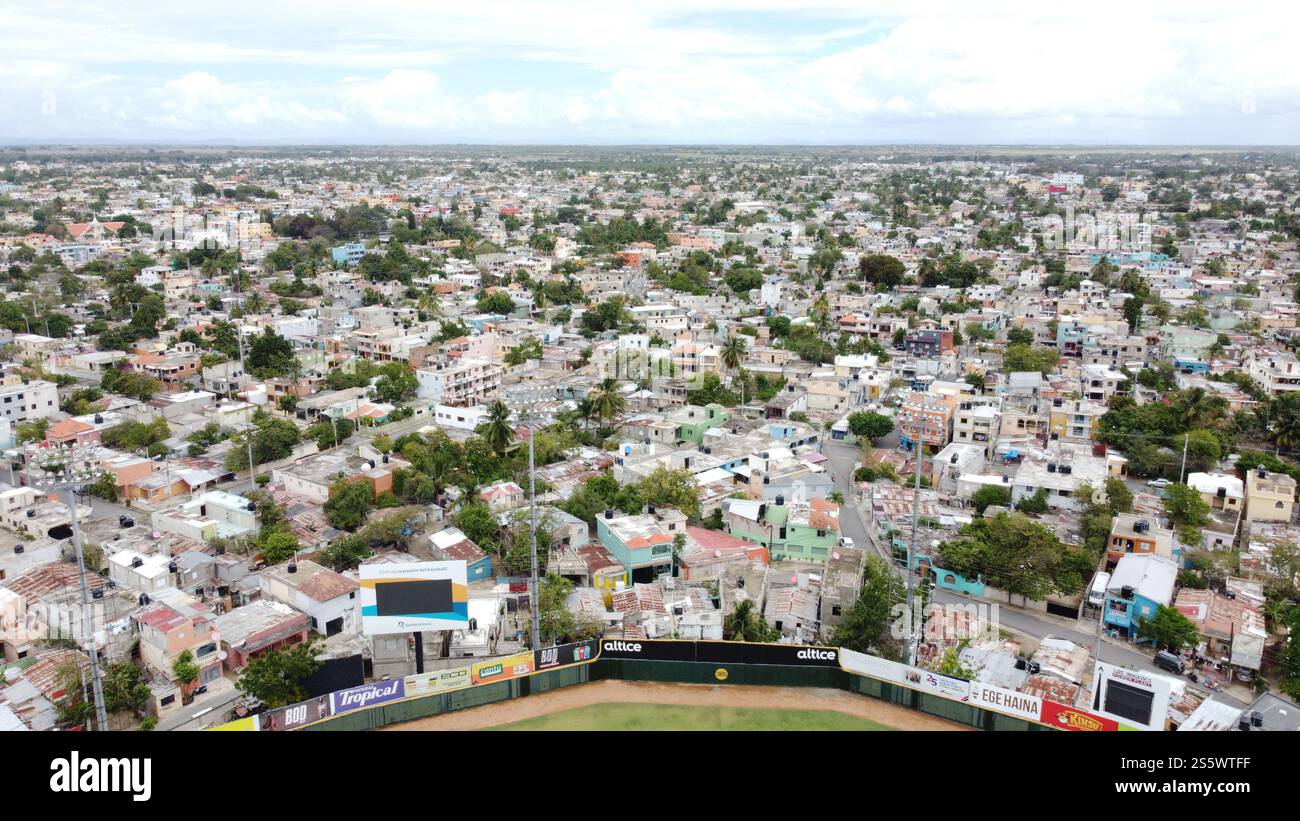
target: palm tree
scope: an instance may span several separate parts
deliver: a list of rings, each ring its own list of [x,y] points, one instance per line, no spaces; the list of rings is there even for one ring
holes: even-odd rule
[[[733,372],[738,370],[745,360],[746,344],[743,338],[738,334],[731,337],[723,346],[721,350],[721,360],[724,366]],[[743,376],[740,380],[741,386],[741,405],[745,405],[745,386]]]
[[[839,505],[843,505],[845,500],[842,492],[836,490],[827,495],[827,500]]]
[[[1208,427],[1220,414],[1224,400],[1207,392],[1204,388],[1196,387],[1183,394],[1178,403],[1178,414],[1187,429],[1194,429]]]
[[[578,417],[582,419],[584,423],[584,427],[589,430],[591,419],[597,416],[598,412],[595,402],[590,398],[584,398],[578,401],[576,411]]]
[[[612,378],[605,378],[597,387],[590,398],[597,411],[599,418],[608,422],[623,411],[626,405],[626,400],[619,391],[618,381]]]
[[[497,455],[503,455],[512,443],[515,437],[515,432],[510,423],[511,412],[504,402],[497,400],[489,406],[486,420],[479,427],[480,434]]]
[[[417,307],[419,311],[433,315],[439,315],[441,312],[441,302],[440,295],[431,288],[421,293],[417,301]]]
[[[730,636],[732,640],[761,642],[769,640],[769,628],[761,616],[754,609],[754,604],[752,600],[747,599],[738,603],[729,615],[724,619],[724,633]]]

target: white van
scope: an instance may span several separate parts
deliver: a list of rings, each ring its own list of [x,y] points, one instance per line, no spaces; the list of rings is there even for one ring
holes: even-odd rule
[[[1102,572],[1098,572],[1094,577],[1088,595],[1088,604],[1094,607],[1098,607],[1102,606],[1105,600],[1106,590],[1111,577],[1110,573]]]

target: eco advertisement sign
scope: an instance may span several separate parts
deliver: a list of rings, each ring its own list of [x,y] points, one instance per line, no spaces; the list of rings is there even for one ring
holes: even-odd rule
[[[471,667],[465,666],[419,674],[409,675],[404,678],[406,697],[412,697],[424,696],[453,691],[468,687],[472,684]]]

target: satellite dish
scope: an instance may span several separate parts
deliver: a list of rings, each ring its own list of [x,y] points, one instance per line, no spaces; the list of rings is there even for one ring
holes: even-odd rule
[[[716,549],[712,552],[715,558],[719,558],[722,556],[722,552],[720,549]]]
[[[218,654],[218,659],[221,661],[225,661],[229,654],[225,651],[219,651]]]
[[[797,585],[798,581],[798,577],[797,574],[791,576],[791,583]]]
[[[831,557],[835,560],[839,560],[842,556],[837,552],[833,552]]]

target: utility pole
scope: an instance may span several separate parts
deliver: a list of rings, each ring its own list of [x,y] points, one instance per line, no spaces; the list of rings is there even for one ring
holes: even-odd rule
[[[95,642],[93,614],[86,579],[86,571],[81,534],[78,524],[76,507],[75,486],[70,484],[65,488],[66,500],[69,509],[79,576],[82,616],[91,666],[93,691],[97,725],[100,731],[109,730],[97,650]]]
[[[540,623],[540,592],[538,576],[537,543],[536,533],[537,527],[535,487],[534,429],[531,420],[528,427],[529,456],[530,512],[531,566],[531,593],[530,602],[532,614],[532,649],[541,650]]]
[[[916,647],[915,639],[917,626],[914,609],[914,578],[913,565],[917,551],[921,469],[923,457],[923,443],[922,441],[925,400],[922,400],[921,412],[914,422],[914,453],[916,461],[911,536],[907,556],[906,577],[907,581],[908,641],[908,665],[915,665]]]
[[[1180,469],[1180,474],[1179,483],[1183,483],[1184,479],[1189,439],[1189,434],[1185,434],[1185,438]]]
[[[250,491],[255,488],[255,468],[252,445],[253,433],[249,432],[246,438],[249,471]],[[241,375],[246,375],[247,371],[245,363],[245,351],[242,336],[242,323],[235,326],[239,351]],[[235,293],[239,292],[240,275],[237,269],[234,275]],[[243,305],[242,299],[239,305]]]

